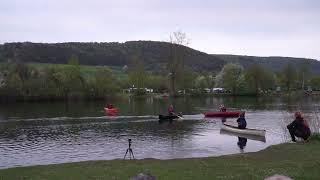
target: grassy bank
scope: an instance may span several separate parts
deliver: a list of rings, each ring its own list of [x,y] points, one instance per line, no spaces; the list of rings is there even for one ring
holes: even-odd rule
[[[260,179],[275,174],[281,174],[289,176],[295,179],[319,179],[320,175],[320,142],[319,137],[312,139],[309,143],[285,144],[272,146],[260,152],[217,157],[170,160],[159,160],[149,159],[133,161],[114,160],[110,161],[94,161],[54,165],[39,166],[15,168],[0,170],[0,179],[127,179],[141,172],[148,172],[160,179]]]

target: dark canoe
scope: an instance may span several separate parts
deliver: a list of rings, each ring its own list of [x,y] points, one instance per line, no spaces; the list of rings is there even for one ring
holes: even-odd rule
[[[179,117],[175,115],[159,115],[159,120],[169,120],[178,119]]]

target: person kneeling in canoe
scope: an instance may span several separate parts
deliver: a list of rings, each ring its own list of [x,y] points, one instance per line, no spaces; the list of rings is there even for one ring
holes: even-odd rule
[[[295,120],[287,126],[287,130],[288,129],[291,136],[293,142],[296,142],[296,138],[294,137],[299,137],[305,139],[303,140],[307,140],[309,137],[311,133],[310,129],[307,123],[302,116],[303,115],[299,112],[296,112],[295,115]]]
[[[224,105],[220,105],[220,112],[226,112],[227,110]]]
[[[247,123],[245,119],[245,112],[241,112],[239,118],[237,120],[238,124],[238,128],[241,129],[246,129]]]
[[[173,105],[171,104],[168,109],[168,115],[171,116],[175,116],[176,114],[174,111]]]
[[[181,112],[177,113],[175,113],[173,106],[174,105],[170,105],[168,109],[168,115],[171,116],[176,116],[180,118],[182,118],[182,116],[183,116]]]
[[[111,109],[115,108],[114,107],[112,104],[108,104],[106,107],[106,108]]]

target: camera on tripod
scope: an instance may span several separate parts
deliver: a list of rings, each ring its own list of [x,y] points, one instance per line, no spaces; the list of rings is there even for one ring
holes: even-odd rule
[[[128,139],[129,146],[127,150],[126,151],[125,156],[124,154],[124,159],[125,159],[128,152],[129,152],[129,157],[131,160],[131,158],[135,159],[134,156],[133,152],[131,148],[131,146],[132,140],[130,139]]]
[[[132,140],[130,139],[128,139],[129,145],[129,149],[131,146]]]

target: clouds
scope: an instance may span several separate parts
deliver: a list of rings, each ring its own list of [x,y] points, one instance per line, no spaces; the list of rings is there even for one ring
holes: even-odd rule
[[[320,59],[320,50],[315,43],[319,42],[320,14],[320,1],[312,0],[305,1],[297,0],[284,0],[280,1],[274,0],[251,0],[233,1],[229,0],[221,1],[197,0],[199,1],[165,0],[77,0],[1,0],[0,5],[0,42],[25,41],[49,42],[84,41],[111,41],[144,40],[167,40],[170,33],[179,29],[187,33],[191,41],[190,47],[210,53],[222,53],[256,55],[271,56],[290,56],[307,57]]]

